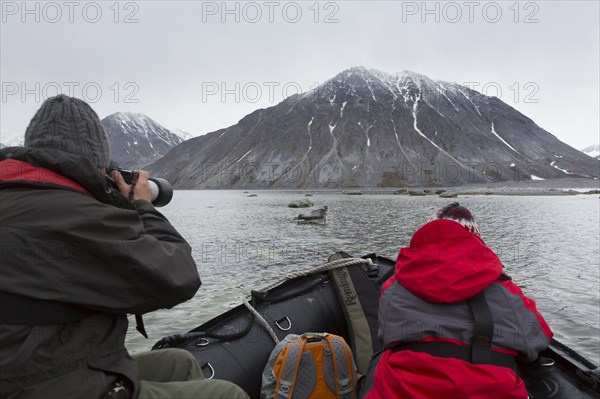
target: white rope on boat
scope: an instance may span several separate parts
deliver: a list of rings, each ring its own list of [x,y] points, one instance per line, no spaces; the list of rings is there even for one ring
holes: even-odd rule
[[[244,304],[249,311],[253,314],[256,320],[267,332],[271,337],[275,343],[276,345],[280,341],[272,328],[264,317],[246,300]]]
[[[359,264],[373,265],[371,259],[355,258],[344,258],[329,262],[308,270],[302,270],[290,273],[286,275],[285,279],[277,282],[261,290],[260,292],[266,292],[280,285],[288,280],[313,274]],[[280,341],[273,329],[265,318],[251,305],[247,299],[243,303],[248,310],[252,313],[257,321],[267,332],[276,344]]]
[[[311,269],[298,271],[287,274],[285,278],[267,287],[260,290],[259,292],[263,292],[268,291],[280,285],[288,280],[309,275],[326,271],[333,270],[344,267],[360,264],[372,265],[372,260],[368,258],[367,259],[359,258],[343,258],[345,259],[340,259],[330,262],[321,265]]]

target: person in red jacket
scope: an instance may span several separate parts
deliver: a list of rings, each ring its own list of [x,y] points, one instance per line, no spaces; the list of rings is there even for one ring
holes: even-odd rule
[[[470,211],[456,203],[452,203],[439,211],[413,235],[409,247],[400,249],[394,276],[384,284],[379,307],[379,336],[385,351],[376,367],[372,388],[366,399],[418,398],[503,399],[526,399],[528,395],[524,384],[516,372],[516,361],[531,362],[536,360],[539,352],[548,346],[552,338],[551,330],[536,308],[535,302],[524,295],[519,287],[505,274],[499,258],[481,239],[479,229]]]

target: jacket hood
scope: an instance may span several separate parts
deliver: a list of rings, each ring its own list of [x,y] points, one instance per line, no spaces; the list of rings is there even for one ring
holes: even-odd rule
[[[18,176],[22,171],[14,163],[6,161],[14,160],[23,162],[39,169],[36,173],[38,177],[37,181],[44,180],[51,184],[55,182],[50,174],[43,170],[47,170],[58,174],[79,184],[99,201],[126,209],[133,209],[133,207],[125,197],[121,195],[117,189],[109,186],[105,176],[101,175],[95,165],[86,158],[81,156],[55,149],[43,149],[27,147],[8,147],[0,150],[0,177],[6,174]],[[0,181],[3,186],[16,185],[26,185],[31,183],[25,180],[21,181]]]
[[[429,302],[438,303],[452,303],[468,299],[481,292],[498,278],[502,272],[502,265],[496,254],[478,237],[468,231],[458,223],[450,220],[435,220],[426,224],[415,233],[408,248],[402,248],[399,253],[396,264],[395,279],[413,294]]]

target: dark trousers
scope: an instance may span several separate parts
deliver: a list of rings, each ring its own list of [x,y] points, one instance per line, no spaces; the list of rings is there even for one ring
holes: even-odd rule
[[[199,364],[190,352],[180,349],[162,349],[143,353],[132,356],[138,364],[140,381],[140,392],[137,399],[249,399],[248,395],[238,386],[230,382],[222,380],[211,380],[205,379]]]

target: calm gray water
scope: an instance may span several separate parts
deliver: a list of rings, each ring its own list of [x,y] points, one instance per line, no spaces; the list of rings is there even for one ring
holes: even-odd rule
[[[130,325],[126,346],[133,352],[147,350],[163,336],[188,331],[220,313],[239,304],[252,289],[262,288],[285,276],[287,272],[313,267],[323,263],[329,254],[341,249],[356,256],[373,252],[395,259],[399,248],[407,245],[414,231],[427,221],[428,217],[451,200],[434,197],[417,197],[376,194],[350,196],[335,192],[317,192],[310,198],[317,206],[329,205],[327,225],[299,225],[291,220],[301,211],[286,206],[292,200],[306,197],[295,191],[256,191],[258,197],[249,197],[240,191],[177,191],[171,204],[161,210],[191,245],[203,284],[193,299],[170,310],[161,310],[144,316],[150,338],[146,340]],[[576,349],[598,365],[600,361],[600,211],[598,195],[560,197],[466,196],[457,199],[461,204],[471,209],[480,226],[484,240],[500,257],[507,271],[528,296],[534,299],[559,340]]]

